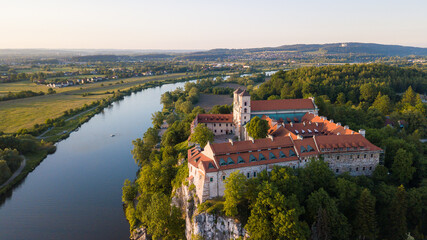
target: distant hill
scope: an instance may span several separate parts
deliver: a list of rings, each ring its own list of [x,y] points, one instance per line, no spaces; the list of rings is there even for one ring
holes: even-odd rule
[[[246,49],[214,49],[207,51],[191,53],[185,55],[185,58],[212,60],[218,58],[228,58],[233,57],[237,58],[245,56],[252,58],[268,58],[268,56],[260,55],[261,53],[265,54],[280,53],[277,57],[281,58],[286,57],[318,56],[340,56],[344,57],[353,54],[360,56],[373,56],[377,57],[396,56],[407,56],[412,55],[423,56],[427,56],[427,48],[412,47],[396,45],[387,45],[371,43],[356,43],[352,42],[350,43],[315,44],[284,45],[277,47],[254,48]]]

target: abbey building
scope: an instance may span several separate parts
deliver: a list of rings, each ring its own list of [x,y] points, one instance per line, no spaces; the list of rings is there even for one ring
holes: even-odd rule
[[[239,140],[219,143],[208,143],[203,150],[196,146],[188,151],[189,181],[195,185],[198,198],[201,202],[214,197],[223,196],[225,187],[224,180],[233,172],[238,170],[249,178],[255,177],[263,170],[271,171],[274,166],[288,166],[294,168],[304,167],[311,158],[318,159],[320,155],[333,171],[338,174],[347,172],[351,175],[370,175],[379,163],[380,154],[383,150],[368,141],[364,135],[364,130],[354,131],[345,126],[318,115],[318,109],[313,99],[299,99],[265,100],[255,101],[250,99],[250,95],[244,90],[237,89],[234,93],[233,106],[233,114],[199,114],[192,124],[192,130],[199,124],[205,124],[217,135],[227,134]],[[256,115],[268,121],[270,127],[267,138],[253,140],[247,133],[245,126]]]

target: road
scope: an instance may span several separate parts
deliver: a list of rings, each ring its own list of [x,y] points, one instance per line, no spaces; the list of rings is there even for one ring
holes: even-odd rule
[[[7,181],[0,186],[0,189],[7,185],[17,177],[22,171],[26,165],[26,160],[25,156],[21,156],[23,157],[23,161],[22,161],[20,166]]]

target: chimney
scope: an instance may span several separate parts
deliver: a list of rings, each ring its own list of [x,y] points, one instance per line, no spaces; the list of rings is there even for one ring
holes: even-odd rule
[[[272,139],[270,140],[273,141],[274,139],[274,137],[272,135],[268,135],[268,138]]]
[[[303,125],[306,126],[306,122],[304,120]]]
[[[365,136],[366,131],[363,129],[361,129],[358,131],[360,135],[361,134],[364,138]]]
[[[336,123],[337,126],[341,126],[341,123],[339,122]]]
[[[254,142],[254,138],[250,136],[247,138],[251,141],[252,141],[253,144]]]
[[[297,137],[298,140],[302,140],[303,139],[302,135],[298,134]]]
[[[329,122],[334,123],[334,120],[332,119],[329,120],[331,121]]]
[[[316,127],[318,127],[318,122],[315,123]]]
[[[233,140],[231,139],[232,138],[228,139],[231,145],[233,146],[234,144]]]
[[[292,128],[293,126],[293,122],[291,120],[290,124]]]
[[[350,126],[346,125],[345,124],[344,129],[349,129],[349,127]]]

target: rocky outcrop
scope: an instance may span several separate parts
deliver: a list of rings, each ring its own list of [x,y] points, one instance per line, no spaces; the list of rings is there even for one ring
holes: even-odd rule
[[[230,239],[236,239],[240,238],[242,239],[246,239],[246,231],[239,222],[232,218],[223,217],[209,214],[205,213],[201,213],[194,216],[193,221],[190,228],[191,234],[187,234],[187,238],[189,240],[188,235],[193,236],[199,236],[205,239],[223,240]]]
[[[145,228],[143,227],[139,227],[141,228],[134,229],[131,234],[130,239],[133,240],[150,240],[152,239],[150,235],[148,235]]]
[[[195,202],[196,195],[194,190],[190,191],[188,186],[183,185],[181,188],[175,190],[174,196],[171,203],[180,208],[185,215],[186,225],[186,237],[188,240],[197,239],[212,239],[216,240],[241,239],[246,239],[247,235],[246,231],[242,226],[242,224],[235,219],[206,213],[197,213],[197,199]]]

